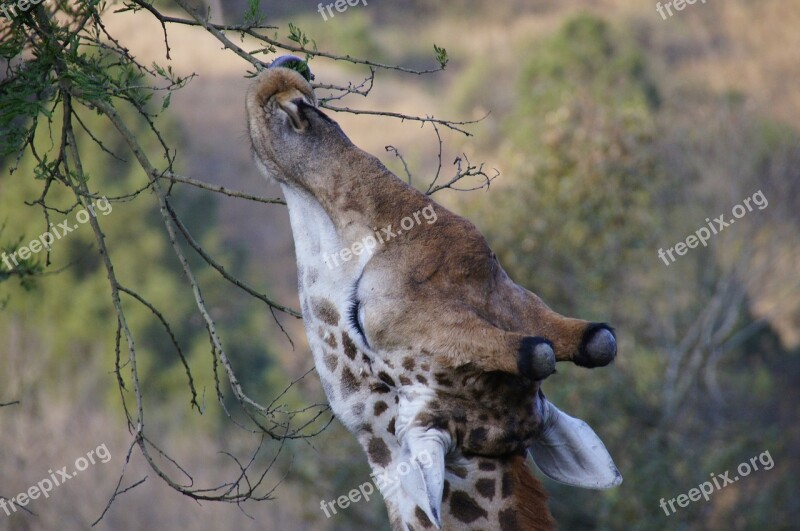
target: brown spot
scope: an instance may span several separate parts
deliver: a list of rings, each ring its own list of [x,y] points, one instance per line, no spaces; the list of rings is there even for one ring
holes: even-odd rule
[[[415,424],[419,426],[428,427],[433,423],[435,418],[432,414],[427,412],[423,413],[421,412],[416,416]]]
[[[388,409],[388,405],[383,401],[379,401],[374,404],[374,416],[379,416]]]
[[[396,418],[392,417],[387,427],[387,432],[393,435],[395,435],[396,425],[395,427],[396,422]]]
[[[487,414],[485,413],[481,413],[478,418],[479,418],[479,420],[484,422],[488,421],[489,418]]]
[[[337,342],[335,334],[331,333],[324,340],[327,345],[334,349],[338,348],[337,347]]]
[[[411,385],[411,383],[412,383],[410,379],[404,375],[400,375],[399,378],[401,385],[408,386],[406,385]]]
[[[357,348],[356,347],[349,335],[345,333],[343,336],[343,342],[345,354],[352,360],[355,360]]]
[[[330,372],[335,372],[338,365],[338,360],[336,356],[332,354],[326,354],[324,358],[325,365]]]
[[[381,380],[390,386],[393,387],[396,385],[394,381],[386,372],[382,371],[378,373],[378,375]]]
[[[509,472],[504,472],[502,479],[502,489],[501,493],[503,498],[507,498],[512,495],[513,481],[512,474]]]
[[[425,385],[427,385],[428,381],[427,380],[423,375],[419,374],[417,374],[416,377],[417,381],[422,384]]]
[[[414,370],[415,366],[415,360],[411,357],[405,357],[402,363],[402,367],[406,370],[410,371]]]
[[[466,523],[470,523],[482,517],[487,518],[488,514],[470,495],[462,491],[454,491],[449,504],[451,514],[460,521]]]
[[[464,467],[455,466],[451,466],[447,468],[450,471],[458,477],[462,479],[466,478],[468,474],[468,470]]]
[[[342,372],[341,381],[341,388],[342,399],[345,399],[353,393],[359,390],[360,386],[360,382],[349,368],[350,367],[345,367]]]
[[[492,471],[496,469],[496,466],[493,462],[485,460],[481,460],[479,464],[479,469],[483,471]]]
[[[381,382],[382,383],[372,383],[370,387],[371,392],[382,393],[387,393],[391,391],[391,388],[387,385],[386,384]]]
[[[519,524],[518,526],[516,512],[513,508],[509,508],[499,512],[498,517],[501,531],[520,531]]]
[[[427,429],[431,429],[447,431],[450,429],[449,420],[446,416],[441,415],[419,414],[415,422],[417,425],[426,427]]]
[[[368,454],[372,463],[374,463],[380,466],[387,466],[390,462],[390,452],[385,442],[380,437],[372,437],[368,445]]]
[[[470,432],[469,437],[469,444],[472,448],[476,448],[486,441],[487,437],[487,432],[486,428],[482,427],[478,427]]]
[[[436,383],[441,386],[452,386],[453,384],[452,380],[448,376],[446,373],[436,373],[435,375]]]
[[[339,314],[332,302],[327,299],[316,297],[311,300],[314,315],[324,322],[332,326],[338,325],[339,319]]]
[[[372,426],[366,423],[363,423],[358,426],[357,430],[360,432],[369,433],[373,433],[373,431]]]
[[[482,496],[491,500],[493,499],[496,493],[496,489],[495,482],[494,478],[482,478],[477,481],[475,485],[477,490]]]
[[[428,529],[434,526],[422,509],[418,505],[415,510],[415,515],[419,523],[423,528]]]
[[[427,372],[430,370],[430,366],[427,362],[423,362],[420,366],[423,371]]]

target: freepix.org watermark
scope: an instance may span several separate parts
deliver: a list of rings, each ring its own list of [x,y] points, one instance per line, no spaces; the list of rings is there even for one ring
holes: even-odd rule
[[[716,475],[711,472],[712,481],[707,481],[702,483],[696,487],[691,489],[685,494],[681,494],[667,501],[662,497],[659,504],[667,516],[676,513],[675,502],[680,508],[687,507],[691,501],[698,501],[702,496],[707,502],[714,492],[734,483],[740,479],[745,477],[755,471],[759,470],[759,462],[764,470],[771,470],[774,466],[774,462],[768,450],[744,462],[740,463],[735,471],[739,473],[731,479],[730,477],[731,471]]]
[[[662,5],[660,1],[656,5],[656,11],[662,16],[662,20],[667,20],[667,12],[670,18],[674,15],[672,8],[673,8],[677,11],[682,11],[686,6],[695,4],[698,0],[669,0]],[[706,0],[700,0],[701,3],[706,4]]]
[[[78,229],[79,225],[87,223],[91,217],[97,217],[96,209],[105,216],[112,212],[113,208],[107,199],[104,196],[95,203],[91,203],[85,208],[80,210],[76,213],[75,218],[78,223],[70,225],[69,220],[65,220],[57,224],[50,223],[50,230],[42,234],[36,239],[29,242],[28,245],[19,247],[14,253],[9,254],[3,252],[0,258],[5,265],[9,270],[13,270],[15,266],[19,266],[18,260],[25,260],[45,249],[49,250],[54,242],[59,240],[72,231]]]
[[[698,243],[707,246],[707,242],[712,236],[717,234],[735,223],[736,219],[741,219],[748,213],[753,211],[753,204],[761,211],[768,206],[768,201],[761,190],[759,190],[751,196],[743,200],[742,204],[735,205],[732,209],[732,214],[735,219],[725,220],[725,214],[722,214],[716,218],[712,222],[709,218],[705,218],[707,225],[700,228],[692,235],[689,235],[684,242],[679,242],[674,246],[667,249],[666,252],[663,248],[659,248],[658,255],[667,266],[675,262],[676,258],[673,254],[673,252],[679,256],[685,255],[689,250],[698,246]]]
[[[369,501],[370,497],[375,491],[374,485],[380,490],[395,488],[401,477],[409,474],[415,467],[430,468],[434,464],[431,454],[424,450],[417,455],[414,463],[402,461],[392,470],[386,470],[380,473],[371,474],[373,481],[367,481],[363,483],[356,489],[352,489],[347,495],[343,495],[330,501],[321,500],[320,507],[328,519],[333,514],[337,514],[337,507],[344,510],[351,505],[358,502],[362,499]]]
[[[75,460],[73,470],[69,470],[67,465],[55,471],[48,470],[49,477],[44,478],[24,492],[18,494],[10,499],[0,498],[0,508],[8,516],[17,511],[18,507],[26,507],[31,500],[36,500],[41,496],[48,498],[55,487],[59,486],[88,468],[90,464],[105,463],[111,461],[111,455],[105,443]]]
[[[321,14],[323,21],[327,21],[329,17],[333,19],[334,15],[333,10],[335,8],[338,12],[342,13],[347,10],[349,6],[352,7],[357,6],[359,3],[365,6],[368,5],[366,0],[337,0],[326,5],[319,3],[317,11]],[[327,9],[328,16],[324,13]]]
[[[404,218],[400,222],[400,229],[393,229],[392,224],[379,230],[373,226],[374,233],[367,236],[358,241],[353,243],[350,247],[344,248],[332,255],[324,254],[322,258],[330,270],[341,265],[339,259],[343,263],[351,260],[354,256],[358,256],[365,252],[372,252],[377,247],[378,243],[383,244],[400,235],[404,232],[407,232],[417,226],[422,224],[420,215],[429,225],[437,221],[438,217],[432,204]]]
[[[18,16],[19,12],[26,12],[33,6],[35,6],[47,0],[18,0],[15,2],[7,2],[0,0],[0,9],[6,18],[11,19],[14,17]]]

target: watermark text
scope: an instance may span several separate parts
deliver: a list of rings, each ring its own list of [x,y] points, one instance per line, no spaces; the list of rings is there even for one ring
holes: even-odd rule
[[[669,516],[677,511],[675,504],[680,508],[686,507],[693,501],[698,501],[702,496],[707,502],[714,492],[734,483],[740,479],[745,477],[755,471],[759,470],[759,462],[764,470],[771,470],[774,466],[774,462],[768,450],[756,456],[750,458],[749,462],[745,461],[738,465],[736,471],[739,474],[730,479],[731,472],[727,471],[721,474],[716,475],[713,473],[710,474],[712,481],[706,481],[691,489],[685,494],[681,494],[674,498],[666,500],[662,497],[659,504],[667,516]]]
[[[391,488],[400,481],[400,477],[408,475],[414,468],[429,468],[434,465],[432,457],[426,450],[419,453],[413,463],[401,462],[392,470],[387,469],[379,473],[371,473],[372,481],[367,481],[363,483],[356,489],[352,489],[347,495],[343,495],[330,501],[321,500],[320,507],[328,519],[333,514],[337,514],[337,507],[344,510],[352,504],[356,503],[362,499],[369,501],[370,497],[375,491],[374,484],[380,490]]]
[[[340,14],[344,12],[350,7],[356,6],[360,3],[365,6],[368,5],[366,0],[335,0],[337,1],[327,4],[319,3],[318,7],[318,11],[321,15],[324,21],[334,17],[333,9],[335,8]],[[327,17],[326,14],[326,9],[327,11]]]
[[[41,496],[48,498],[55,487],[59,486],[88,468],[90,464],[96,464],[96,457],[102,464],[111,461],[111,455],[105,443],[90,451],[84,456],[77,458],[74,463],[74,469],[70,471],[67,466],[62,467],[54,472],[52,469],[48,470],[49,477],[45,477],[26,491],[22,492],[11,498],[0,498],[0,509],[8,516],[18,511],[18,507],[26,507],[31,500],[36,500]]]
[[[675,245],[665,250],[663,248],[659,248],[658,255],[667,266],[675,262],[676,258],[673,254],[673,252],[679,256],[685,255],[689,249],[693,249],[701,243],[705,248],[709,239],[735,223],[736,219],[742,218],[749,212],[753,212],[753,204],[761,211],[769,205],[768,201],[761,190],[759,190],[751,196],[747,198],[740,204],[735,205],[732,210],[732,214],[735,219],[725,220],[725,214],[722,214],[712,221],[708,218],[705,219],[707,226],[700,227],[693,235],[689,235],[684,242],[679,242]]]
[[[383,244],[400,235],[404,232],[407,232],[417,226],[422,224],[421,216],[429,225],[437,221],[438,217],[432,204],[406,217],[402,218],[399,229],[393,229],[392,225],[382,228],[378,232],[377,228],[373,227],[374,233],[367,236],[349,246],[331,255],[325,253],[322,258],[330,270],[341,265],[339,259],[343,263],[351,260],[354,256],[358,256],[366,252],[371,253],[379,244]]]
[[[674,14],[672,10],[673,8],[677,11],[682,11],[686,6],[695,4],[698,0],[669,0],[663,4],[659,1],[656,5],[656,11],[661,15],[663,20],[667,20],[668,17],[672,17]],[[702,4],[706,4],[706,0],[700,0]]]
[[[78,223],[70,225],[69,220],[65,220],[57,224],[50,223],[50,230],[42,234],[36,239],[29,242],[28,245],[19,247],[16,251],[10,254],[3,252],[0,258],[5,265],[9,270],[13,270],[15,266],[19,266],[19,260],[25,260],[45,249],[50,250],[52,244],[74,230],[78,229],[79,224],[84,224],[89,221],[90,217],[97,217],[96,207],[106,217],[113,209],[110,202],[104,197],[95,203],[91,203],[76,213],[75,218]]]

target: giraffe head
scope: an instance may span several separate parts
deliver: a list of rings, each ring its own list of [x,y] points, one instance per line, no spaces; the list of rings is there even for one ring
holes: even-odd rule
[[[610,363],[616,355],[616,335],[608,325],[564,317],[508,277],[481,234],[470,222],[452,213],[396,177],[375,158],[354,146],[337,124],[317,108],[317,100],[305,76],[277,62],[254,82],[246,97],[249,125],[256,162],[266,175],[277,180],[286,195],[297,254],[300,298],[307,335],[321,382],[335,415],[359,440],[375,473],[385,473],[410,462],[413,472],[381,488],[395,530],[441,527],[447,529],[543,529],[551,527],[543,490],[522,462],[528,451],[545,474],[566,484],[606,489],[622,480],[598,436],[583,422],[558,411],[540,392],[541,381],[553,372],[556,359],[594,368]],[[323,259],[387,228],[398,235],[334,268]],[[436,222],[400,233],[402,218],[429,211]]]
[[[330,154],[342,151],[350,142],[338,125],[317,108],[317,99],[309,82],[300,72],[286,67],[282,58],[275,61],[269,69],[261,73],[247,94],[246,100],[249,122],[249,130],[256,162],[263,171],[278,181],[304,187],[313,187],[315,179],[329,179],[333,169],[319,161],[332,161]]]

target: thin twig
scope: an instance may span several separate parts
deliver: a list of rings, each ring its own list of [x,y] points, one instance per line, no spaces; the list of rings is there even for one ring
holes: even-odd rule
[[[285,200],[280,198],[267,198],[229,189],[225,187],[208,183],[195,179],[189,177],[181,176],[170,171],[162,172],[155,171],[151,176],[154,178],[161,178],[180,183],[188,184],[195,187],[222,194],[231,197],[236,197],[258,202],[269,204],[277,204],[286,205]]]

